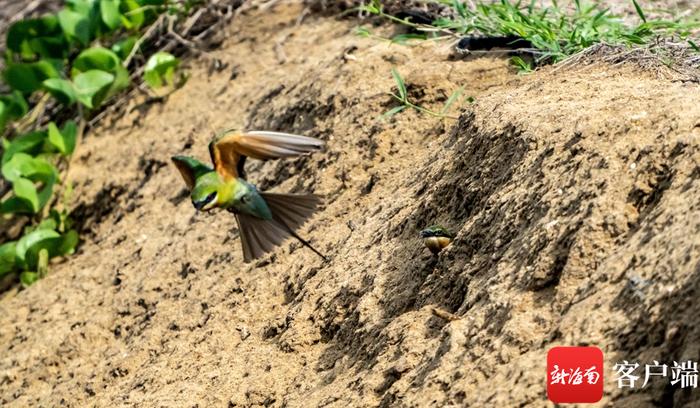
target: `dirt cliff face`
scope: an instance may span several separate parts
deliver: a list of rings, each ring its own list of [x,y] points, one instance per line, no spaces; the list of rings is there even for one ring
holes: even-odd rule
[[[235,18],[222,48],[189,62],[190,81],[162,103],[134,100],[123,115],[111,115],[79,146],[67,177],[75,183],[75,214],[85,239],[78,254],[52,267],[51,275],[30,288],[0,301],[0,341],[6,349],[0,359],[0,400],[3,406],[114,406],[429,406],[440,405],[545,406],[545,352],[554,345],[597,345],[605,352],[606,376],[613,377],[612,365],[624,359],[643,363],[700,360],[697,295],[700,287],[700,95],[697,84],[665,80],[630,65],[550,68],[519,77],[503,58],[453,59],[445,43],[404,47],[356,37],[353,21],[303,14],[301,5],[282,2],[270,10],[252,10]],[[214,130],[232,126],[293,132],[317,137],[327,142],[323,152],[294,160],[249,164],[250,177],[262,190],[325,195],[326,205],[300,232],[331,259],[327,263],[291,240],[258,263],[243,264],[235,221],[228,213],[196,214],[169,156],[182,153],[207,158],[206,146]],[[683,392],[659,380],[637,393],[621,392],[608,377],[602,403],[633,407],[656,404],[695,405],[698,393]],[[396,105],[386,93],[392,90],[391,66],[403,74],[412,100],[437,111],[460,85],[465,95],[449,112],[459,120],[440,119],[409,110],[383,121],[378,116]],[[457,233],[454,242],[435,259],[423,245],[417,231],[438,222]],[[456,320],[437,316],[433,308],[452,314]]]

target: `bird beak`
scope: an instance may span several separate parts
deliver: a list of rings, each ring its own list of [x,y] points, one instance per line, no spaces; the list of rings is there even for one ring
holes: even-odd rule
[[[193,205],[198,212],[202,210],[206,203],[202,202],[194,202],[193,200]]]

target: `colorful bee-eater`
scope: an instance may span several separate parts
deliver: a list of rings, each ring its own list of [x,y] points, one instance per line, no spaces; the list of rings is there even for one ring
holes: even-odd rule
[[[421,231],[420,234],[424,241],[425,246],[435,255],[439,254],[439,252],[451,243],[454,235],[445,228],[439,225],[432,225]]]
[[[221,208],[233,213],[238,223],[245,263],[257,258],[270,251],[290,236],[294,237],[325,260],[326,258],[295,232],[312,215],[320,201],[317,195],[296,195],[261,192],[252,184],[246,181],[244,166],[247,157],[263,160],[292,157],[319,150],[323,145],[322,141],[308,137],[277,132],[257,131],[238,132],[233,130],[228,130],[218,134],[209,145],[209,152],[214,168],[210,167],[193,158],[184,156],[175,156],[171,159],[178,169],[191,192],[192,203],[197,210],[206,211],[216,208]]]

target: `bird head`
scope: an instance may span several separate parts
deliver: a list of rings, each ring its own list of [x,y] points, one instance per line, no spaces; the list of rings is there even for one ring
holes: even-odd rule
[[[438,237],[452,238],[455,236],[445,228],[439,225],[431,225],[425,229],[420,232],[420,236],[423,238]]]
[[[208,211],[217,206],[218,202],[219,186],[220,188],[221,183],[214,171],[198,178],[191,193],[191,199],[194,207],[199,211]]]

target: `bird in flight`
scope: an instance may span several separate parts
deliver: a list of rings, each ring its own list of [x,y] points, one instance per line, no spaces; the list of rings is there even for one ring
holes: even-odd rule
[[[286,133],[263,131],[245,131],[227,130],[216,135],[208,147],[213,168],[191,157],[183,156],[173,156],[172,160],[182,176],[191,194],[192,203],[197,211],[208,211],[218,207],[234,213],[238,224],[245,263],[258,258],[275,248],[291,235],[326,261],[326,258],[307,241],[300,237],[296,232],[312,215],[320,202],[320,197],[312,194],[299,195],[262,192],[246,180],[244,165],[247,157],[262,160],[293,157],[320,150],[324,142],[314,138]]]

